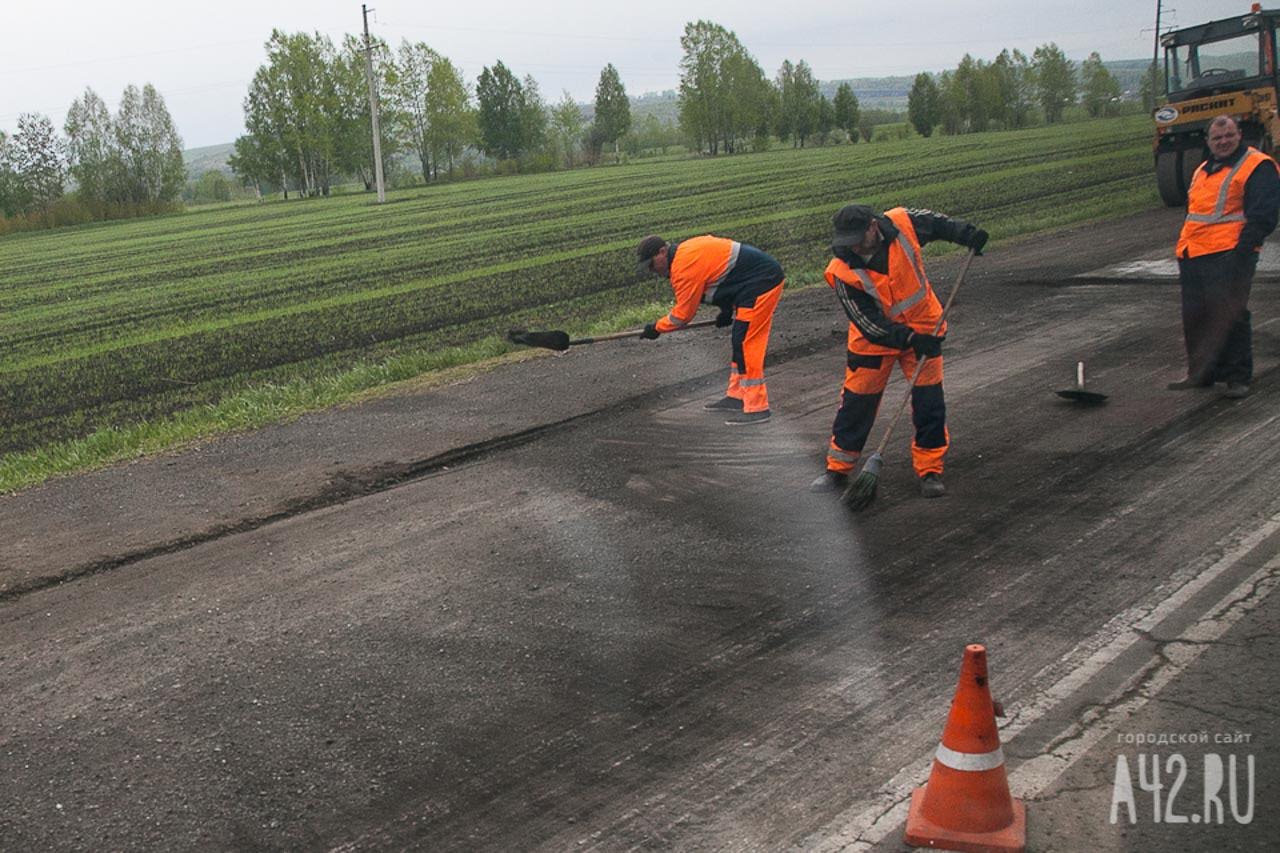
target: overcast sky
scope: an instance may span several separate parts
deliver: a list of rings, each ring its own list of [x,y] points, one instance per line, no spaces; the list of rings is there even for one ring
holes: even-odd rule
[[[913,3],[794,0],[652,0],[631,4],[578,0],[426,3],[421,0],[374,0],[370,30],[396,46],[403,39],[423,42],[451,59],[472,86],[481,69],[501,59],[518,76],[533,75],[547,101],[558,101],[565,89],[581,102],[591,101],[601,68],[612,61],[631,95],[674,89],[678,83],[679,39],[686,22],[706,18],[733,31],[771,77],[784,59],[807,60],[819,80],[911,74],[953,68],[965,53],[990,61],[1005,47],[1030,51],[1052,40],[1077,62],[1096,49],[1105,61],[1151,57],[1156,0],[1053,0],[917,0]],[[13,2],[0,13],[0,130],[12,131],[21,112],[43,112],[61,128],[70,102],[91,86],[114,111],[125,85],[152,83],[162,94],[187,147],[228,143],[243,132],[242,103],[254,71],[266,60],[263,45],[272,30],[323,32],[339,44],[344,33],[361,32],[361,3],[333,0],[219,0],[197,3],[175,0]],[[1201,0],[1166,0],[1161,30],[1247,12],[1250,3]]]

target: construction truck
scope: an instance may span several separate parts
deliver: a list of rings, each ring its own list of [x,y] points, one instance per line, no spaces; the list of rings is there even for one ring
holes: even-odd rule
[[[1280,132],[1277,105],[1276,31],[1280,10],[1264,10],[1256,3],[1248,14],[1184,28],[1161,35],[1159,40],[1164,50],[1164,103],[1155,109],[1155,168],[1159,193],[1166,206],[1183,206],[1193,174],[1207,156],[1206,135],[1211,120],[1220,115],[1230,115],[1239,122],[1244,142],[1272,155]]]

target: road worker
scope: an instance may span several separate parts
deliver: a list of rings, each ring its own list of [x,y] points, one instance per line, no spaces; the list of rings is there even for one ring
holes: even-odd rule
[[[710,411],[727,414],[726,424],[735,426],[761,423],[772,415],[764,375],[764,364],[773,315],[784,286],[784,272],[778,261],[758,248],[726,238],[706,235],[670,243],[655,234],[642,239],[636,250],[641,271],[668,278],[675,295],[675,304],[664,317],[646,325],[641,337],[650,340],[691,323],[701,303],[713,304],[720,309],[716,322],[717,327],[731,326],[732,355],[726,396],[704,406]]]
[[[1225,397],[1239,399],[1249,395],[1253,369],[1250,313],[1247,307],[1262,242],[1276,227],[1280,204],[1280,174],[1274,159],[1243,143],[1236,120],[1222,115],[1211,122],[1208,134],[1209,158],[1196,169],[1188,192],[1187,213],[1176,247],[1181,291],[1181,308],[1187,363],[1186,377],[1167,385],[1172,391],[1211,386],[1216,382],[1226,382]]]
[[[882,214],[862,204],[849,204],[834,214],[833,257],[824,275],[835,290],[849,320],[846,368],[841,400],[827,451],[827,469],[810,487],[816,492],[843,492],[864,448],[894,364],[898,364],[908,378],[914,375],[920,359],[928,357],[910,395],[915,432],[911,459],[924,497],[941,497],[945,492],[942,475],[949,439],[945,417],[942,346],[947,327],[935,330],[943,309],[928,281],[921,258],[921,246],[935,240],[945,240],[980,251],[988,239],[988,233],[968,223],[929,211],[897,207]]]

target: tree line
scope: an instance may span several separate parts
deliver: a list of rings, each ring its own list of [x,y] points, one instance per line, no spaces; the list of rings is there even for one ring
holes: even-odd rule
[[[787,61],[771,81],[733,33],[716,24],[702,20],[687,25],[683,34],[678,126],[665,125],[652,116],[633,122],[629,97],[617,69],[609,63],[600,72],[590,121],[567,91],[558,102],[548,104],[533,76],[521,76],[500,60],[482,69],[472,89],[449,58],[423,43],[402,42],[395,51],[382,41],[365,45],[349,35],[339,49],[324,35],[273,33],[267,44],[267,62],[257,70],[244,103],[246,134],[236,140],[231,168],[260,190],[325,196],[335,175],[352,175],[369,187],[374,172],[365,66],[371,64],[378,91],[384,173],[392,174],[404,153],[419,162],[424,183],[452,177],[465,153],[474,151],[488,158],[497,172],[532,171],[574,167],[646,148],[664,149],[680,144],[715,154],[765,146],[774,135],[802,147],[812,138],[839,128],[855,138],[862,113],[850,86],[843,84],[833,101],[824,97],[808,63]]]
[[[861,114],[859,102],[848,83],[840,85],[833,101],[822,94],[818,83],[806,61],[785,60],[772,81],[734,33],[708,20],[687,23],[681,40],[683,55],[680,63],[679,112],[680,127],[694,149],[714,154],[769,147],[771,136],[800,148],[812,137],[842,129],[851,141],[856,141]]]
[[[451,177],[464,152],[476,151],[490,159],[498,172],[571,168],[649,141],[664,148],[677,142],[710,155],[768,148],[777,139],[801,148],[814,141],[871,139],[875,123],[903,118],[863,108],[846,82],[828,99],[807,62],[786,59],[771,78],[733,32],[709,20],[689,22],[682,33],[677,127],[662,127],[650,116],[642,129],[634,127],[624,83],[611,63],[600,72],[592,118],[589,122],[567,91],[558,103],[547,104],[533,76],[521,76],[500,61],[482,69],[472,90],[450,60],[424,44],[403,42],[396,52],[380,42],[367,47],[382,97],[384,171],[391,172],[399,152],[415,154],[425,182]],[[366,47],[350,36],[339,51],[324,37],[275,33],[244,106],[249,133],[237,141],[233,167],[256,185],[313,195],[326,193],[333,170],[371,182],[368,98],[360,78]],[[1006,49],[991,63],[966,55],[955,70],[916,76],[905,117],[920,135],[1025,127],[1035,121],[1056,122],[1077,100],[1094,116],[1114,110],[1120,88],[1095,52],[1077,69],[1054,43],[1039,46],[1031,56]]]
[[[182,142],[162,97],[150,83],[141,87],[127,85],[114,116],[91,87],[69,107],[61,136],[49,117],[31,112],[20,115],[13,135],[0,131],[0,231],[65,224],[170,210],[186,183]]]
[[[1104,65],[1098,53],[1093,51],[1078,69],[1055,43],[1037,47],[1030,58],[1018,50],[1004,50],[990,63],[966,54],[957,67],[936,76],[922,72],[915,77],[908,99],[908,119],[917,133],[928,138],[937,128],[947,135],[1026,127],[1037,114],[1049,125],[1061,120],[1066,110],[1078,102],[1092,118],[1116,112],[1122,94],[1119,84]]]
[[[328,196],[336,182],[353,178],[371,189],[374,175],[369,71],[378,95],[384,172],[404,181],[404,163],[419,163],[416,179],[428,183],[476,172],[478,154],[497,173],[571,168],[649,149],[662,150],[679,145],[712,155],[766,149],[777,140],[796,146],[872,138],[875,126],[893,120],[899,133],[956,134],[1057,122],[1077,102],[1094,117],[1114,111],[1121,92],[1096,52],[1077,68],[1054,43],[1040,46],[1029,56],[1005,49],[991,62],[966,55],[954,70],[916,75],[904,115],[863,108],[847,82],[827,98],[807,61],[786,59],[771,78],[732,31],[708,20],[687,23],[682,33],[677,122],[667,125],[651,115],[635,122],[623,81],[612,63],[601,69],[590,119],[566,90],[559,101],[548,104],[533,76],[521,76],[500,61],[483,68],[472,87],[449,58],[423,43],[402,42],[398,48],[346,34],[339,45],[323,34],[272,32],[243,103],[246,133],[236,139],[229,165],[242,182],[262,193]],[[149,85],[127,87],[114,117],[90,88],[70,106],[60,137],[49,118],[24,113],[13,136],[0,135],[0,224],[27,221],[56,224],[166,209],[183,194],[208,200],[230,199],[233,189],[223,176],[206,174],[188,187],[182,161],[182,143],[160,95]]]
[[[260,189],[312,196],[329,194],[335,175],[352,175],[370,188],[374,171],[367,69],[371,65],[377,86],[384,172],[392,174],[402,153],[420,162],[420,177],[425,183],[453,176],[464,153],[473,148],[496,161],[500,170],[560,168],[593,162],[631,130],[630,102],[617,71],[610,63],[601,72],[596,95],[594,121],[587,123],[568,91],[559,103],[548,105],[532,75],[521,78],[501,61],[482,68],[473,91],[450,59],[425,44],[405,41],[395,50],[379,40],[367,45],[349,35],[339,48],[324,34],[287,34],[276,30],[267,43],[267,62],[257,70],[244,103],[246,134],[236,140],[230,165],[237,174]]]

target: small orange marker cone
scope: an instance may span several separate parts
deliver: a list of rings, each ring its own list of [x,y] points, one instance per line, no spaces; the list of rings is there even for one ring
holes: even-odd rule
[[[988,685],[986,648],[980,644],[966,645],[960,679],[927,785],[913,791],[904,841],[907,845],[971,853],[1023,853],[1026,842],[1025,804],[1011,798],[995,718],[995,709]]]

